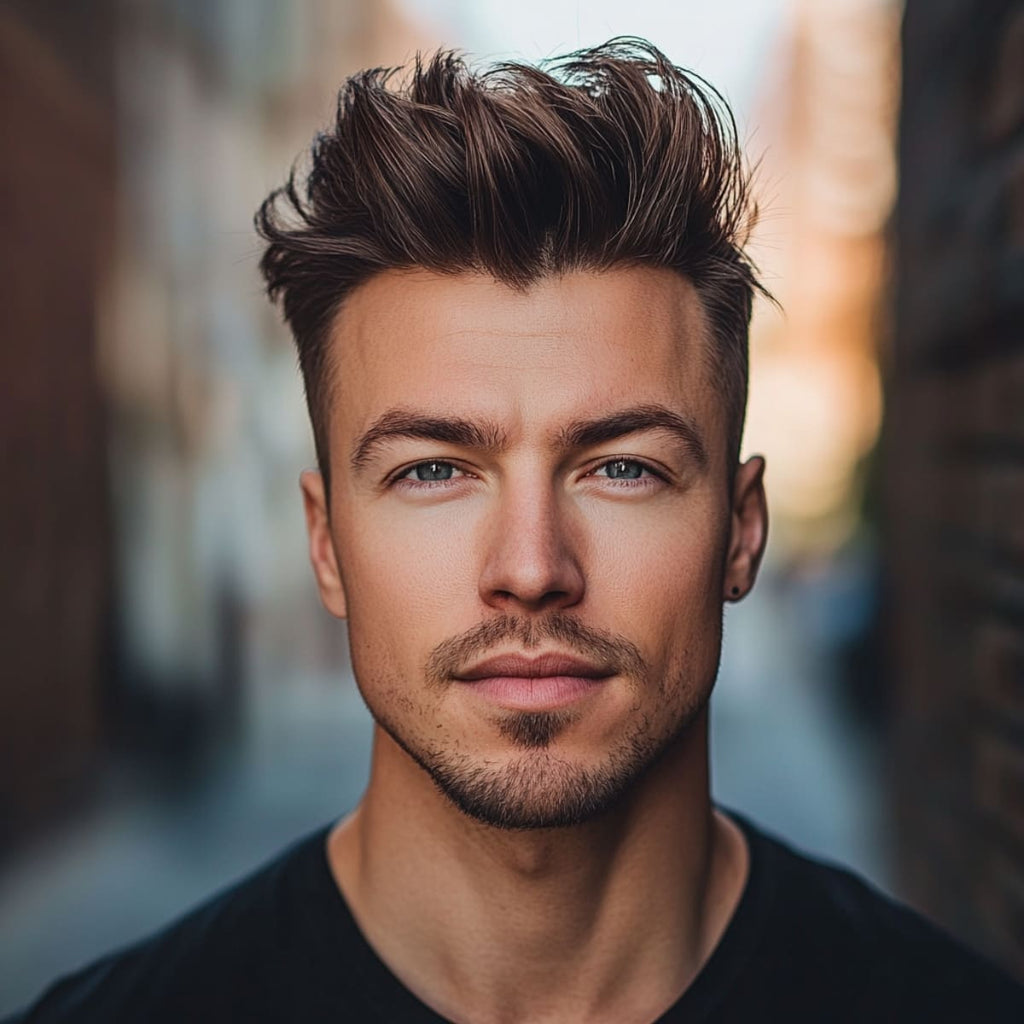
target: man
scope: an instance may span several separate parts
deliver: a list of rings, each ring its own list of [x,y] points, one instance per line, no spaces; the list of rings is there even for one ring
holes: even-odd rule
[[[719,661],[723,602],[742,599],[754,584],[768,529],[761,457],[738,462],[746,387],[746,336],[756,278],[741,249],[753,213],[732,119],[712,90],[641,41],[619,40],[538,69],[512,64],[475,74],[450,54],[417,65],[403,85],[381,70],[362,73],[345,85],[334,130],[317,138],[305,191],[293,180],[264,203],[256,222],[268,245],[262,265],[271,295],[281,300],[299,349],[320,468],[301,477],[313,569],[324,606],[348,624],[355,677],[376,722],[371,781],[357,810],[153,938],[59,983],[26,1019],[129,1021],[799,1021],[1024,1020],[1024,1001],[1009,979],[845,872],[805,859],[710,802],[706,712]]]

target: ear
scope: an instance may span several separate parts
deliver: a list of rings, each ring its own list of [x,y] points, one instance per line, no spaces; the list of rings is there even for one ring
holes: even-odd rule
[[[761,456],[754,456],[737,468],[733,488],[729,543],[725,566],[723,600],[740,601],[753,587],[766,544],[768,523],[767,505],[763,481],[765,461]]]
[[[300,481],[308,533],[310,558],[322,602],[330,613],[341,619],[347,618],[347,603],[331,532],[323,477],[318,471],[308,470],[301,474]]]

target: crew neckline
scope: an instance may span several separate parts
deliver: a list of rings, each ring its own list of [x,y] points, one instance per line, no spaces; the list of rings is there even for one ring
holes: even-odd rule
[[[740,898],[717,944],[689,986],[653,1024],[668,1024],[684,1020],[689,1024],[703,1021],[725,999],[757,949],[765,930],[777,889],[777,871],[773,871],[773,844],[741,814],[722,810],[740,828],[748,845],[749,861],[748,872]],[[333,895],[322,902],[325,926],[346,953],[346,984],[352,996],[369,1004],[381,1020],[428,1024],[449,1021],[414,995],[384,962],[365,937],[331,871],[326,844],[333,825],[328,825],[311,836],[310,848],[315,854],[316,888],[327,888]]]

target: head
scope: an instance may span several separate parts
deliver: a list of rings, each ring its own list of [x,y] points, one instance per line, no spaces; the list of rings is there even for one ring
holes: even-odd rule
[[[698,720],[714,682],[720,653],[722,602],[743,596],[753,583],[766,534],[761,460],[737,463],[746,393],[747,331],[756,279],[741,250],[754,214],[732,119],[714,91],[643,42],[624,40],[538,67],[508,64],[476,73],[450,53],[416,65],[404,82],[379,69],[355,76],[343,87],[334,129],[317,137],[305,186],[292,179],[263,203],[256,222],[268,246],[261,265],[272,297],[280,299],[298,347],[321,472],[302,478],[314,569],[325,606],[348,621],[355,677],[382,731],[463,810],[492,825],[521,828],[573,824],[608,808]]]

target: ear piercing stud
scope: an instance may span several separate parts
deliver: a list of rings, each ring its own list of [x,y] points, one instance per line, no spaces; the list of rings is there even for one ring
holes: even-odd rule
[[[731,589],[732,596],[737,596],[740,592],[740,588],[737,586],[733,586]]]

